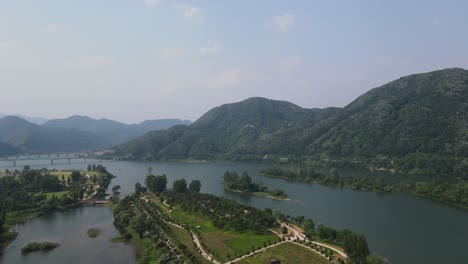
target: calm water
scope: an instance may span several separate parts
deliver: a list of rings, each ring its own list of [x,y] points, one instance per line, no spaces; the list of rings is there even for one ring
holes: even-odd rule
[[[338,229],[348,228],[354,231],[363,233],[367,236],[371,250],[390,259],[394,263],[466,263],[468,259],[468,212],[404,194],[381,194],[297,183],[254,175],[254,180],[263,182],[270,188],[281,188],[287,192],[292,201],[280,201],[228,192],[224,190],[221,183],[223,174],[226,170],[242,172],[246,171],[253,176],[263,165],[256,164],[224,163],[135,162],[117,161],[101,161],[116,177],[110,185],[121,185],[123,194],[132,192],[137,181],[143,183],[148,166],[152,166],[154,174],[167,174],[169,187],[174,180],[182,178],[190,179],[199,179],[202,183],[202,192],[224,196],[254,207],[278,209],[289,215],[303,215],[313,219],[317,225],[322,223]],[[98,222],[107,227],[110,237],[118,233],[112,226],[112,214],[107,208],[85,207],[76,212],[58,213],[54,216],[34,220],[20,228],[20,237],[6,250],[6,254],[0,261],[6,263],[28,263],[31,258],[36,263],[60,263],[63,258],[72,263],[99,263],[101,259],[89,260],[91,256],[104,256],[107,263],[127,263],[135,261],[132,249],[125,245],[106,243],[105,232],[101,237],[103,245],[97,248],[93,241],[87,238],[85,233],[88,227],[96,224],[91,216],[100,218]],[[22,258],[18,249],[27,242],[54,234],[54,240],[64,245],[45,255],[38,254]],[[47,161],[30,161],[33,168],[47,167],[61,169],[82,169],[87,165],[76,159],[77,163],[48,165]],[[78,223],[79,227],[74,231],[75,237],[67,234],[64,229],[56,229],[56,224],[71,228]],[[0,168],[11,167],[12,163],[0,161]],[[77,243],[81,246],[66,246],[66,243]],[[78,258],[84,251],[89,256]],[[57,257],[58,262],[50,262],[52,257]],[[123,262],[111,261],[110,256]]]

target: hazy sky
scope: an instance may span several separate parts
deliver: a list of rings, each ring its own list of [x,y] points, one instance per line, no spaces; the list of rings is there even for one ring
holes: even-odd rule
[[[75,114],[88,115],[95,118],[108,118],[131,123],[160,118],[181,118],[194,120],[212,107],[256,96],[286,100],[308,108],[346,105],[365,91],[405,75],[451,67],[468,68],[468,1],[407,1],[370,1],[217,0],[203,1],[143,0],[0,0],[0,113],[13,113],[50,118],[65,117]]]

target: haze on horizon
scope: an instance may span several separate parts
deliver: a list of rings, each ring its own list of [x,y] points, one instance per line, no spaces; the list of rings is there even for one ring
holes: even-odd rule
[[[256,96],[289,101],[307,108],[344,106],[366,91],[405,75],[453,67],[468,68],[467,1],[362,1],[358,3],[350,1],[248,1],[94,0],[69,1],[57,0],[0,1],[0,83],[2,99],[0,113],[19,114],[49,118],[62,118],[74,115],[86,115],[96,118],[106,118],[129,123],[137,123],[147,119],[176,118],[195,120],[210,108]]]

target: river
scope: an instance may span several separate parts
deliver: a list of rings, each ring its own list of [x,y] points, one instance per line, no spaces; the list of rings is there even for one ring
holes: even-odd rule
[[[278,209],[293,216],[300,215],[313,219],[317,226],[321,223],[339,229],[347,228],[366,235],[371,250],[390,259],[392,263],[462,263],[468,259],[468,252],[466,248],[468,241],[468,211],[450,207],[424,199],[401,193],[391,194],[374,193],[292,182],[254,175],[264,165],[240,163],[190,163],[157,161],[153,162],[140,162],[103,160],[102,165],[106,166],[110,172],[117,176],[112,182],[110,186],[118,184],[122,186],[121,193],[127,194],[132,192],[137,181],[143,183],[148,167],[152,167],[155,174],[167,174],[169,187],[175,179],[184,178],[188,180],[199,179],[202,183],[202,192],[223,196],[254,207]],[[38,218],[19,226],[19,237],[5,251],[4,256],[0,258],[1,263],[64,263],[65,258],[67,263],[134,263],[135,255],[131,247],[124,244],[112,244],[108,239],[119,234],[112,225],[112,213],[107,207],[83,207],[79,209]],[[278,188],[286,191],[291,201],[281,201],[225,191],[221,183],[223,174],[227,170],[241,172],[245,171],[252,175],[254,181],[260,181],[270,188]],[[25,257],[21,256],[20,249],[26,242],[49,240],[63,245],[47,254],[34,253]],[[84,169],[86,165],[83,161],[75,160],[70,164],[62,164],[48,165],[46,160],[28,162],[32,168]],[[86,237],[87,227],[102,227],[105,232],[95,240]],[[12,162],[0,161],[0,169],[12,169]],[[100,162],[88,160],[88,164]],[[26,165],[18,162],[18,166]]]

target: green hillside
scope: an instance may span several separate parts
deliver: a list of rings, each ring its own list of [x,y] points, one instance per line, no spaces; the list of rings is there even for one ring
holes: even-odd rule
[[[273,156],[299,159],[312,158],[318,160],[342,160],[360,163],[369,167],[381,167],[419,174],[423,174],[467,177],[468,166],[468,71],[461,69],[448,69],[404,77],[365,93],[344,108],[305,109],[288,102],[271,100],[263,98],[250,98],[238,103],[228,104],[212,109],[191,125],[178,127],[165,131],[153,132],[115,148],[115,154],[133,159],[181,158],[249,160]]]
[[[270,146],[265,146],[260,150],[260,143],[279,131],[293,131],[312,126],[320,118],[327,115],[322,113],[337,111],[333,109],[304,109],[289,102],[268,100],[264,98],[251,98],[239,103],[227,104],[210,110],[190,126],[178,126],[166,131],[151,132],[142,137],[116,148],[116,153],[125,154],[130,154],[129,157],[138,158],[184,158],[191,157],[201,159],[237,155],[261,155],[269,151]]]
[[[0,156],[5,156],[14,155],[20,153],[20,150],[8,144],[0,142]]]

